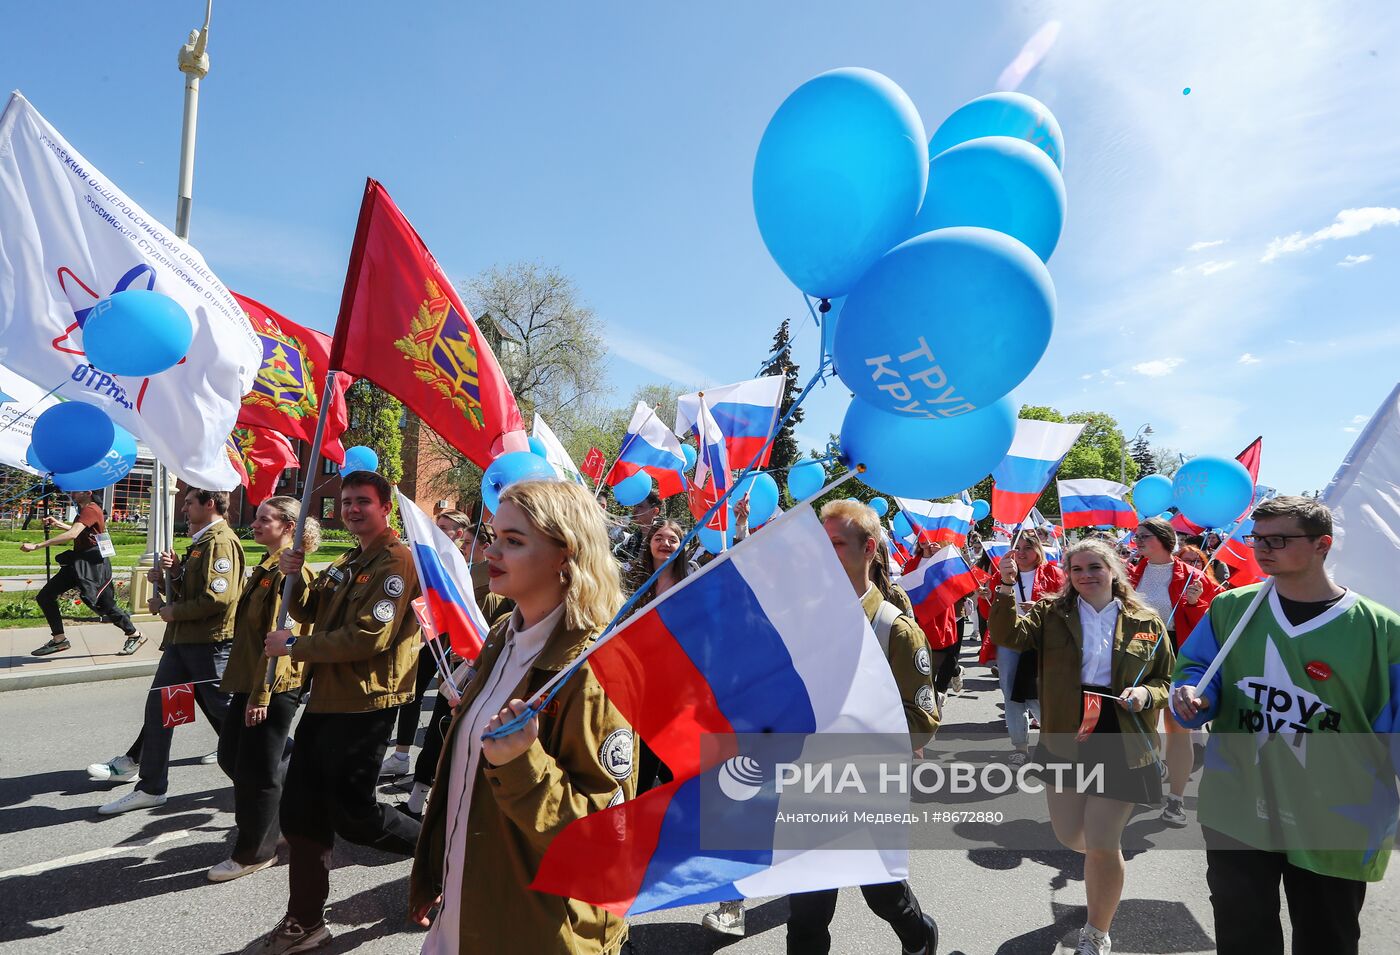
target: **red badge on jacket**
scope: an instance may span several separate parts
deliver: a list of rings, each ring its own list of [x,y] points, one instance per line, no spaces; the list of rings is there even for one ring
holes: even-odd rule
[[[1324,681],[1330,678],[1332,674],[1331,668],[1325,663],[1321,661],[1311,661],[1306,665],[1305,670],[1312,679],[1319,681]]]

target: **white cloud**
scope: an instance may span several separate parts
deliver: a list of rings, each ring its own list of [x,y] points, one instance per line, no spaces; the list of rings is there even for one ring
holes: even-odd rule
[[[1165,359],[1156,359],[1132,365],[1132,370],[1147,377],[1162,377],[1170,374],[1184,362],[1179,358],[1167,358]]]
[[[1373,255],[1369,254],[1353,255],[1349,254],[1337,263],[1338,266],[1345,267],[1352,267],[1373,260]]]
[[[1199,274],[1206,277],[1229,269],[1237,263],[1233,260],[1221,261],[1212,260],[1201,264],[1188,267],[1184,266],[1174,269],[1172,273],[1176,275]]]
[[[1322,242],[1354,237],[1368,232],[1377,227],[1400,225],[1400,208],[1388,207],[1366,207],[1341,210],[1333,223],[1310,234],[1298,232],[1271,240],[1260,262],[1268,263],[1283,255],[1303,251]]]
[[[1246,364],[1246,365],[1259,363],[1262,360],[1247,352],[1242,354],[1238,360],[1238,364]]]
[[[1031,72],[1044,58],[1053,46],[1061,30],[1060,21],[1053,20],[1043,25],[1026,43],[1017,56],[999,75],[996,85],[996,90],[1016,91]]]
[[[1211,240],[1209,241],[1198,241],[1187,247],[1187,253],[1195,253],[1224,244],[1227,240]]]
[[[675,383],[690,387],[703,387],[717,383],[716,379],[694,365],[657,348],[647,339],[640,338],[613,324],[608,327],[607,336],[610,351],[617,357]]]
[[[1351,421],[1352,425],[1363,424],[1370,420],[1370,415],[1354,415]]]
[[[1085,373],[1080,376],[1081,380],[1090,380],[1095,376],[1091,373]]]

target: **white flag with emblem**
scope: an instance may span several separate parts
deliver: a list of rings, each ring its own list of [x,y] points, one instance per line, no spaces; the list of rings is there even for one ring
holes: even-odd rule
[[[4,366],[0,366],[0,463],[34,474],[40,474],[26,462],[26,453],[31,442],[32,429],[35,418],[45,410],[58,402],[57,398],[44,395],[46,391]]]
[[[1400,612],[1400,580],[1395,570],[1400,554],[1400,384],[1395,387],[1364,428],[1321,498],[1332,511],[1334,523],[1334,541],[1326,567],[1337,583]]]
[[[196,250],[147,213],[80,155],[19,93],[13,93],[0,118],[0,361],[45,390],[58,386],[59,397],[96,404],[148,446],[170,470],[190,484],[212,490],[232,489],[241,482],[225,451],[225,442],[262,360],[262,346],[246,315]],[[118,378],[98,371],[85,362],[80,325],[100,298],[131,288],[159,291],[177,301],[192,318],[194,337],[185,359],[176,367],[145,379]]]

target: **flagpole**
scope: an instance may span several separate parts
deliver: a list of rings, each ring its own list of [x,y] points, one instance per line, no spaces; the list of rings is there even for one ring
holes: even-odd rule
[[[331,368],[327,373],[321,399],[321,405],[304,483],[298,518],[295,528],[292,545],[293,551],[304,556],[303,543],[305,528],[310,512],[312,498],[317,486],[315,481],[322,457],[321,451],[330,400],[334,394],[337,371]],[[289,614],[289,607],[294,588],[298,581],[298,575],[286,575],[281,593],[275,629],[286,629]],[[276,658],[269,658],[265,683],[271,687],[275,681]]]

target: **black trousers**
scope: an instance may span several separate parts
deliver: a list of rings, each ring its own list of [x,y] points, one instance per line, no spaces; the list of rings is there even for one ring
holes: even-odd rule
[[[414,781],[430,787],[434,780],[444,741],[444,735],[452,717],[452,710],[446,694],[439,689],[425,734],[424,743],[415,763]]]
[[[934,689],[941,694],[947,692],[957,668],[960,643],[944,649],[930,651]]]
[[[43,614],[53,636],[66,633],[58,600],[63,594],[80,586],[81,580],[72,565],[60,566],[55,574],[35,595],[35,602]],[[112,623],[117,626],[126,634],[134,633],[136,629],[127,613],[116,605],[113,584],[109,577],[106,586],[102,587],[96,599],[90,606],[102,621]]]
[[[140,777],[136,789],[155,795],[164,795],[168,787],[168,770],[173,728],[164,726],[160,688],[191,682],[195,700],[204,712],[216,734],[221,732],[228,712],[229,695],[217,690],[229,656],[231,640],[216,643],[173,644],[166,647],[159,659],[151,690],[146,697],[143,727],[141,732]]]
[[[413,854],[420,828],[416,820],[377,800],[376,784],[398,708],[361,713],[305,713],[299,723],[280,805],[281,828],[288,841],[290,894],[288,912],[304,926],[320,925],[328,895],[332,848],[336,835],[354,843],[405,856]]]
[[[409,746],[414,743],[417,734],[423,698],[433,678],[438,674],[433,652],[425,645],[420,651],[416,673],[414,699],[401,705],[398,709],[396,742],[397,746]]]
[[[1366,882],[1321,875],[1291,864],[1284,853],[1253,849],[1215,830],[1203,828],[1207,849],[1207,879],[1214,916],[1218,955],[1284,955],[1284,944],[1280,916],[1279,884],[1283,882],[1293,934],[1292,955],[1358,955],[1360,934],[1359,917],[1366,893]]]
[[[245,865],[260,863],[274,856],[279,832],[279,807],[288,760],[286,744],[296,713],[300,694],[299,690],[273,694],[268,703],[266,720],[251,728],[244,722],[248,694],[233,694],[219,737],[218,764],[234,784],[236,836],[231,859]]]
[[[787,952],[791,955],[823,955],[831,950],[830,926],[837,904],[838,890],[831,889],[789,896],[790,914],[787,929]],[[874,914],[891,925],[904,949],[908,951],[918,951],[926,945],[927,937],[920,904],[906,881],[860,886],[866,902]]]

